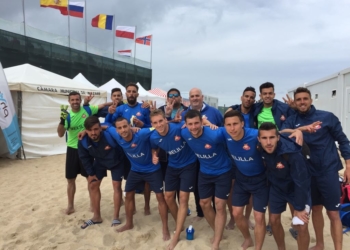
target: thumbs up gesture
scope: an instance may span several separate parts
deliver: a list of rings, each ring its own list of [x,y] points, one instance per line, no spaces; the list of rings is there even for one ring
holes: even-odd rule
[[[65,123],[65,121],[69,113],[67,110],[68,109],[68,105],[60,105],[60,124],[64,125]]]
[[[155,165],[159,163],[159,157],[156,155],[158,154],[157,150],[152,149],[152,163]]]

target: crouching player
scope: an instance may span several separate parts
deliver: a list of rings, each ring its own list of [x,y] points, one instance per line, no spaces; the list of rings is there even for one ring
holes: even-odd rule
[[[94,116],[91,116],[86,119],[84,123],[86,135],[78,142],[78,150],[79,156],[88,175],[88,183],[90,191],[91,202],[94,214],[92,219],[85,221],[81,228],[84,229],[90,225],[103,223],[100,211],[100,199],[101,201],[100,185],[103,178],[106,174],[106,169],[111,171],[114,194],[114,212],[112,226],[120,224],[119,214],[122,196],[121,186],[121,182],[123,178],[124,170],[122,148],[112,139],[111,135],[101,130],[101,125],[98,118]]]
[[[269,122],[265,122],[260,126],[258,135],[259,145],[264,163],[267,168],[267,174],[271,185],[270,188],[269,201],[271,214],[270,220],[273,234],[279,250],[285,250],[284,231],[281,222],[281,213],[285,211],[287,203],[291,203],[294,208],[294,214],[293,223],[296,227],[298,234],[297,241],[299,250],[307,250],[309,246],[310,237],[308,229],[309,215],[308,209],[311,205],[310,188],[311,176],[310,178],[308,162],[305,157],[301,152],[301,147],[287,137],[279,134],[275,125]]]

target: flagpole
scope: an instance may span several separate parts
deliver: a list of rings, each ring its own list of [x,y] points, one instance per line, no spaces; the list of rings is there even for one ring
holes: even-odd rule
[[[115,19],[115,15],[113,15],[113,26],[112,30],[113,29],[112,33],[113,35],[113,51],[112,55],[113,61],[115,57],[114,53],[115,55],[115,40],[116,32]]]
[[[153,35],[151,35],[151,42],[150,40],[151,44],[151,48],[150,61],[150,67],[152,70],[152,54],[153,40]]]
[[[136,65],[136,32],[137,26],[135,26],[135,31],[134,46],[134,52],[135,50],[134,55],[134,65]]]
[[[85,0],[84,13],[85,11],[84,15],[85,19],[85,41],[86,53],[87,51],[87,1]]]
[[[68,2],[67,10],[68,12],[68,46],[70,49],[70,15],[69,4],[69,0]]]
[[[22,0],[23,13],[23,17],[24,29],[24,36],[26,36],[26,31],[25,16],[25,7],[24,0]]]

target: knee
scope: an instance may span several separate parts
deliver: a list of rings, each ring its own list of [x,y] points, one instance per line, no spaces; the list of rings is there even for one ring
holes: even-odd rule
[[[272,215],[270,217],[270,223],[273,224],[281,224],[281,220],[280,216],[276,216]]]
[[[201,198],[200,202],[200,206],[203,208],[206,208],[211,206],[211,199],[207,199],[203,200]]]
[[[261,225],[261,224],[265,224],[265,214],[261,213],[257,213],[257,211],[254,216],[255,220],[255,223]]]
[[[164,194],[162,193],[157,193],[156,196],[158,203],[165,203],[165,201]]]
[[[337,221],[340,220],[339,211],[327,211],[327,214],[331,222]]]
[[[221,213],[226,212],[226,201],[221,202],[223,201],[217,202],[216,200],[215,205],[216,212]]]
[[[241,211],[237,209],[233,208],[233,209],[232,213],[235,219],[238,219],[244,217],[243,215],[243,211]]]
[[[75,185],[75,180],[77,179],[73,178],[75,179],[67,179],[68,186],[69,185]]]
[[[174,194],[172,193],[168,193],[166,192],[164,196],[164,198],[167,203],[173,201],[174,199]]]
[[[93,184],[92,182],[89,186],[90,191],[98,191],[99,189],[99,183],[98,185],[95,181]]]
[[[307,235],[309,233],[308,230],[308,224],[303,224],[305,225],[298,225],[296,228],[297,232],[298,230],[298,235]]]
[[[113,185],[114,191],[119,192],[121,191],[121,183],[119,182],[113,182]]]

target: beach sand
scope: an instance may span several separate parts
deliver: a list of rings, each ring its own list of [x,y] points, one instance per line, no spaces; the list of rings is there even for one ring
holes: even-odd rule
[[[143,249],[147,250],[156,249],[164,249],[169,243],[162,240],[161,223],[157,208],[157,202],[153,193],[151,197],[151,215],[144,217],[143,210],[144,201],[142,195],[136,195],[136,204],[137,212],[134,217],[134,229],[123,233],[117,233],[111,225],[113,209],[112,197],[113,193],[110,175],[103,180],[101,187],[102,198],[101,205],[101,212],[104,220],[102,224],[91,226],[84,230],[80,229],[83,221],[91,218],[92,214],[89,210],[89,200],[86,180],[80,176],[77,179],[77,190],[75,198],[75,214],[65,215],[61,211],[67,206],[66,189],[66,180],[64,174],[65,154],[37,159],[21,160],[0,159],[0,249],[65,249],[97,249],[130,250]],[[185,231],[181,235],[181,240],[175,249],[188,249],[203,250],[210,249],[210,239],[214,233],[204,219],[193,224],[195,231],[195,238],[192,242],[185,239]],[[239,231],[236,227],[233,231],[224,230],[225,239],[221,241],[220,249],[239,249],[243,239]],[[282,221],[285,231],[285,238],[287,249],[297,249],[297,243],[288,232],[291,220],[290,212],[288,211],[282,214]],[[329,221],[325,216],[325,249],[333,249],[329,226]],[[189,226],[196,214],[193,194],[191,194],[190,207],[192,215],[187,217],[185,227]],[[263,249],[276,249],[276,245],[272,236],[266,236]],[[350,235],[344,235],[343,249],[350,249]],[[312,224],[310,222],[311,246],[315,243],[315,237]],[[175,228],[175,224],[169,213],[169,228],[172,233]],[[121,209],[121,219],[123,225],[125,222],[124,205]]]

